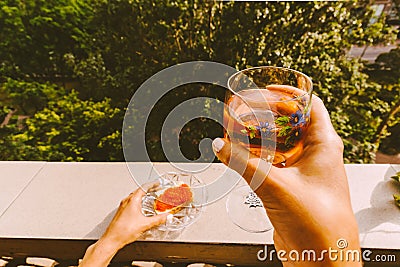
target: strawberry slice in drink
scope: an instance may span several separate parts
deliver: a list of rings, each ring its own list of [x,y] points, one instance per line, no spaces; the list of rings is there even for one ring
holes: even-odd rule
[[[187,184],[181,184],[180,186],[172,187],[165,190],[156,200],[154,204],[154,208],[157,213],[163,213],[167,212],[171,213],[175,213],[179,211],[193,200],[193,196],[192,192]]]

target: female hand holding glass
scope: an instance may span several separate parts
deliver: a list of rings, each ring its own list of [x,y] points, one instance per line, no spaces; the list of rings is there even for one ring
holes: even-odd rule
[[[310,113],[313,84],[308,76],[298,71],[282,67],[262,66],[242,70],[232,75],[228,81],[228,89],[225,100],[224,113],[224,134],[225,138],[248,149],[251,153],[265,160],[270,166],[274,165],[282,167],[292,162],[302,154],[304,138],[310,123]],[[261,201],[253,191],[259,186],[263,179],[258,180],[254,179],[247,186],[238,187],[230,193],[226,203],[227,210],[230,218],[238,227],[250,232],[264,232],[272,229],[272,225],[268,220]]]
[[[311,114],[311,121],[304,139],[302,155],[296,161],[286,162],[285,168],[279,168],[268,163],[239,144],[232,143],[227,139],[216,139],[213,143],[214,151],[220,160],[243,176],[250,183],[251,179],[264,180],[260,187],[256,191],[257,195],[261,198],[274,228],[274,242],[276,250],[284,250],[288,252],[294,250],[300,252],[312,249],[319,253],[330,248],[338,250],[338,240],[346,240],[348,246],[342,249],[360,251],[358,227],[351,207],[348,184],[343,162],[343,144],[340,138],[336,133],[331,123],[328,112],[319,98],[313,96]],[[361,266],[361,262],[356,260],[343,261],[333,261],[326,254],[323,262],[319,261],[310,262],[294,261],[283,262],[285,266]]]

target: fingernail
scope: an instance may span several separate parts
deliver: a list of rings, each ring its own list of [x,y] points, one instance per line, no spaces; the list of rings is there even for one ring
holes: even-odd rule
[[[217,138],[213,140],[212,144],[214,151],[218,153],[219,152],[221,151],[225,144],[225,143],[221,138]]]
[[[167,218],[166,222],[171,224],[173,221],[173,215],[171,214],[170,213],[167,217]]]

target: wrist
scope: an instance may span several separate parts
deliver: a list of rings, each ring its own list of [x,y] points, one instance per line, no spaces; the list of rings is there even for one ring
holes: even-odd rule
[[[104,238],[100,238],[97,242],[88,247],[84,256],[78,267],[82,267],[91,266],[89,267],[100,266],[98,267],[108,266],[114,256],[122,246],[120,246],[116,243]]]
[[[104,253],[107,255],[111,254],[114,255],[122,248],[124,247],[124,245],[117,241],[107,237],[103,236],[97,241],[97,242],[93,244],[93,249],[96,251]]]

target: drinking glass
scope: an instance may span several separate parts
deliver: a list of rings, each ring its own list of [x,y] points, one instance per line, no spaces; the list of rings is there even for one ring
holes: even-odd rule
[[[224,119],[224,136],[233,142],[242,145],[252,153],[263,159],[271,165],[284,166],[288,159],[292,159],[299,156],[302,152],[304,139],[310,120],[311,99],[313,87],[311,79],[306,75],[298,71],[281,67],[263,66],[246,69],[233,74],[228,81],[228,91],[225,98]],[[261,201],[253,191],[260,185],[262,181],[251,182],[250,187],[241,187],[231,192],[227,202],[228,213],[233,222],[243,229],[252,232],[264,232],[273,228],[266,218],[266,224],[260,225],[260,220],[265,220],[261,210],[265,210]],[[243,213],[248,215],[244,218]]]

